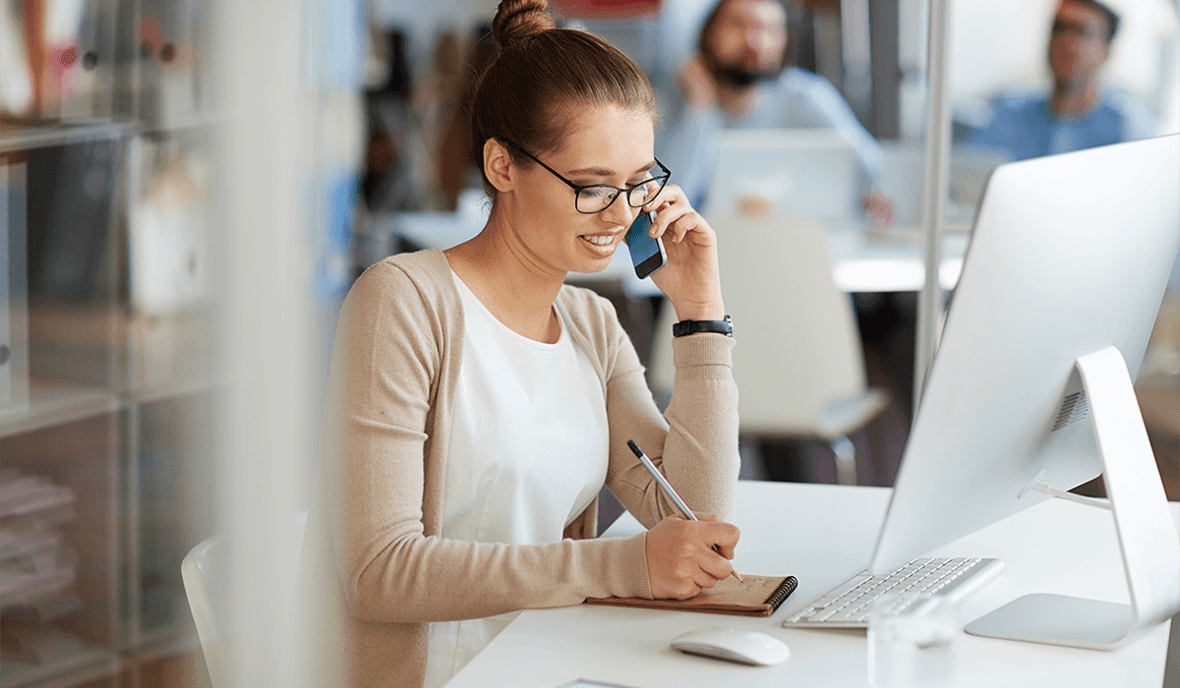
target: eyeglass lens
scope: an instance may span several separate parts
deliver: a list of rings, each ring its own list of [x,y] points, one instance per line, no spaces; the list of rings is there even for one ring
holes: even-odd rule
[[[597,212],[609,207],[619,193],[619,189],[609,186],[592,186],[582,188],[577,195],[577,209],[582,212]],[[627,203],[633,207],[640,207],[654,199],[662,187],[663,179],[652,179],[629,189],[627,196]]]
[[[1051,32],[1053,36],[1072,36],[1080,38],[1098,38],[1098,34],[1092,32],[1084,24],[1060,19],[1056,19],[1052,25]]]

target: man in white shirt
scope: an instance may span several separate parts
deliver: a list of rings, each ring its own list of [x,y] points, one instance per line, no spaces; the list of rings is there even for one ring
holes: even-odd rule
[[[874,220],[888,224],[892,214],[888,200],[876,190],[881,176],[882,158],[879,146],[854,115],[837,90],[826,79],[802,69],[784,64],[788,42],[787,10],[780,0],[721,0],[705,22],[700,35],[699,52],[682,64],[675,89],[663,95],[662,110],[665,124],[658,133],[656,148],[694,204],[702,205],[711,180],[719,136],[724,129],[747,128],[827,128],[840,130],[852,143],[864,178],[864,205]]]

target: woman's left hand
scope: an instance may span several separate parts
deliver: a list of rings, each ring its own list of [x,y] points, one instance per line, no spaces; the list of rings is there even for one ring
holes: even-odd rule
[[[646,210],[656,210],[656,219],[651,228],[652,237],[662,237],[667,257],[666,264],[650,276],[653,282],[667,295],[676,311],[678,320],[720,320],[726,315],[721,290],[717,254],[717,237],[708,222],[691,207],[682,189],[677,185],[669,184]]]

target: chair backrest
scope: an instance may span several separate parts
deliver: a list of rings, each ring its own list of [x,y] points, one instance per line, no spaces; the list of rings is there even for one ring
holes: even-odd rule
[[[184,558],[181,565],[184,587],[206,662],[213,688],[229,688],[231,659],[225,626],[231,568],[229,545],[221,535],[214,535],[194,546]],[[287,560],[281,570],[290,574],[289,578],[276,582],[277,593],[293,596],[308,513],[303,511],[292,515],[287,525],[284,550]]]
[[[726,215],[709,219],[718,236],[721,278],[726,307],[733,319],[737,342],[733,354],[734,375],[740,391],[739,411],[742,433],[758,435],[812,435],[816,430],[825,407],[834,402],[866,393],[863,350],[849,296],[834,285],[824,226],[819,221],[775,215],[753,218]],[[675,314],[669,303],[664,305],[653,345],[651,384],[657,391],[670,392],[673,375],[670,333]]]

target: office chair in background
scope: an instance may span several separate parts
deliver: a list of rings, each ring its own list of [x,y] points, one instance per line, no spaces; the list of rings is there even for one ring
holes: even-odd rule
[[[819,439],[829,444],[835,456],[837,483],[857,484],[857,456],[849,436],[866,426],[889,405],[889,395],[882,389],[867,387],[863,349],[849,295],[838,289],[833,280],[823,224],[815,220],[771,214],[755,217],[724,215],[709,219],[718,236],[720,270],[726,306],[733,319],[737,343],[733,351],[734,374],[739,390],[740,433],[745,437],[768,439]],[[670,395],[674,373],[670,333],[676,315],[670,304],[665,304],[659,316],[648,379],[656,394]]]
[[[214,535],[197,544],[184,558],[181,565],[183,583],[213,688],[230,688],[232,659],[226,636],[225,619],[226,589],[229,584],[230,551],[222,535]],[[293,598],[297,570],[306,527],[308,511],[292,514],[285,534],[289,567],[282,567],[291,574],[289,579],[275,582],[280,595],[288,591]]]

